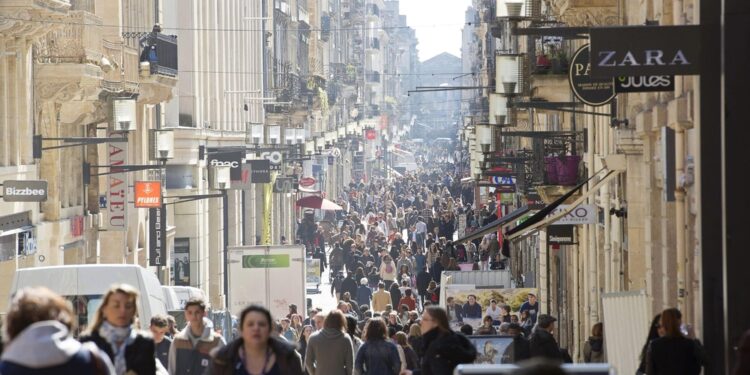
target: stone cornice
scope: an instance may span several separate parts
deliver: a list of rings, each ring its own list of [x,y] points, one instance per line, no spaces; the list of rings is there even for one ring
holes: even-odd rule
[[[617,0],[549,0],[549,4],[553,14],[556,15],[559,20],[572,27],[579,26],[609,26],[619,24],[617,9]]]

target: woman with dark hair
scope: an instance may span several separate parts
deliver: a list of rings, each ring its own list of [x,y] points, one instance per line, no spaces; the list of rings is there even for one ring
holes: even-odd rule
[[[419,375],[423,374],[438,375],[451,375],[456,366],[463,363],[471,363],[475,360],[477,353],[476,348],[465,336],[450,329],[447,312],[443,308],[435,306],[428,306],[422,316],[421,327],[423,335],[423,343],[424,353],[421,363],[421,369],[409,371],[402,371],[401,375]]]
[[[307,347],[307,343],[314,330],[312,325],[305,325],[302,329],[300,335],[297,345],[297,350],[300,355],[303,362],[305,358],[305,352]]]
[[[699,375],[705,361],[702,347],[697,340],[687,337],[681,332],[682,317],[680,311],[674,307],[663,311],[661,315],[660,323],[665,335],[651,342],[647,352],[646,373],[650,375],[673,374]]]
[[[399,303],[401,299],[402,295],[398,283],[393,283],[390,287],[389,291],[391,299],[391,303],[394,308],[396,308],[401,305]]]
[[[355,367],[360,374],[395,375],[399,374],[401,367],[401,363],[396,345],[387,340],[387,332],[386,327],[382,319],[370,319],[365,327],[365,331],[364,335],[365,341],[358,352],[355,362]]]
[[[591,337],[585,342],[583,351],[584,353],[584,362],[589,363],[606,363],[606,357],[603,348],[603,325],[600,321],[592,327]]]
[[[139,298],[138,290],[128,284],[116,284],[109,288],[102,298],[102,302],[95,314],[93,322],[85,335],[81,337],[80,342],[93,342],[110,357],[115,368],[116,374],[121,375],[127,373],[131,373],[143,375],[156,373],[157,365],[154,357],[155,345],[151,335],[138,331],[138,309],[137,302]]]
[[[648,348],[650,343],[661,336],[660,328],[660,324],[661,314],[657,314],[652,320],[647,337],[645,344],[643,345],[641,353],[639,359],[640,361],[638,369],[636,370],[636,374],[639,375],[646,374],[646,366],[647,354]],[[522,316],[523,318],[523,311]]]
[[[239,375],[254,374],[279,375],[283,374],[302,375],[302,363],[300,354],[296,352],[293,346],[272,335],[273,327],[273,320],[269,311],[263,307],[255,305],[251,305],[240,312],[240,336],[228,345],[220,348],[214,349],[211,354],[212,358],[209,373],[213,375],[226,375],[235,374]]]
[[[352,341],[353,352],[355,355],[363,343],[359,336],[360,336],[357,318],[347,314],[346,318],[347,326],[346,330]]]

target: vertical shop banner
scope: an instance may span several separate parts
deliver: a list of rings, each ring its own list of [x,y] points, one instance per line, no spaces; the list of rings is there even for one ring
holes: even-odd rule
[[[149,264],[152,266],[161,266],[166,265],[166,248],[167,244],[166,225],[166,212],[163,205],[162,207],[149,209]]]
[[[126,165],[128,161],[128,142],[111,142],[108,146],[108,165],[113,166],[109,170],[112,174],[106,175],[107,203],[107,211],[108,215],[105,227],[109,231],[124,231],[127,229],[129,185],[128,180],[128,172],[115,166]]]
[[[174,249],[174,264],[173,268],[174,276],[174,285],[179,286],[190,286],[190,240],[186,237],[181,237],[179,238],[175,238]]]
[[[264,184],[264,199],[263,210],[264,208],[263,217],[263,231],[262,244],[266,245],[270,245],[272,242],[271,238],[272,228],[272,217],[273,195],[273,183],[268,184]],[[270,180],[275,181],[276,173],[273,173]]]

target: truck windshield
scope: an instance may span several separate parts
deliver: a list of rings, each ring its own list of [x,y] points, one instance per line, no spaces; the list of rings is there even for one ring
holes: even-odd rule
[[[88,326],[93,320],[97,310],[102,301],[103,295],[70,295],[65,297],[72,305],[74,313],[77,317],[77,326],[72,333],[77,337],[88,328]]]

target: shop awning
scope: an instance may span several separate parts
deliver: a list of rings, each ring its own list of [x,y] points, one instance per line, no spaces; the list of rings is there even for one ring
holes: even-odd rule
[[[607,172],[603,178],[599,181],[584,194],[566,207],[566,208],[555,215],[549,217],[547,216],[578,190],[582,188],[589,180],[585,181],[572,189],[564,195],[541,210],[520,225],[514,228],[506,233],[506,239],[511,240],[525,236],[543,228],[560,219],[567,215],[583,202],[596,192],[600,188],[618,175],[620,171],[613,170]]]
[[[498,231],[502,227],[506,225],[510,224],[521,217],[529,211],[529,207],[524,206],[507,215],[500,218],[479,229],[478,230],[455,241],[455,243],[459,243],[467,241],[471,241],[475,239],[483,237],[488,234]]]

